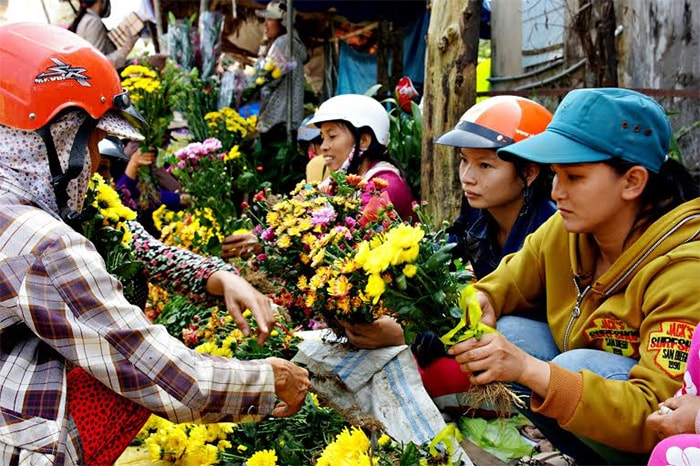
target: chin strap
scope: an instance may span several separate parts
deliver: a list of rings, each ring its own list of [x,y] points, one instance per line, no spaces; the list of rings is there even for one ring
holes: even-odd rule
[[[85,119],[80,125],[71,148],[67,170],[63,173],[51,130],[51,122],[36,131],[42,138],[46,146],[53,187],[57,205],[61,218],[68,224],[74,228],[82,219],[81,214],[68,206],[69,197],[67,191],[69,182],[79,176],[83,169],[89,136],[97,125],[98,121],[87,115]]]

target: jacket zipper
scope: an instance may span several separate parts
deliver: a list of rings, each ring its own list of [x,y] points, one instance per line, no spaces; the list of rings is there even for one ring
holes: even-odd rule
[[[603,295],[607,297],[611,293],[638,267],[640,263],[666,239],[688,221],[698,218],[699,214],[694,214],[682,219],[653,244],[646,251],[619,279],[605,290]],[[577,291],[577,299],[573,309],[565,332],[563,346],[563,351],[568,351],[568,342],[570,333],[575,320],[580,316],[581,312],[580,306],[583,300],[590,290],[592,285],[589,285],[581,292],[577,277],[572,278]],[[700,228],[688,238],[682,244],[690,242],[700,234]]]
[[[574,277],[574,284],[576,288],[577,292],[577,299],[573,309],[565,332],[563,344],[563,351],[561,352],[566,352],[568,349],[568,342],[570,333],[574,323],[576,319],[580,316],[581,312],[580,305],[583,300],[591,288],[590,284],[581,292],[577,277]]]

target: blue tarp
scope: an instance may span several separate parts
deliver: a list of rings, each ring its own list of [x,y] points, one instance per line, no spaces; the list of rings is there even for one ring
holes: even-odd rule
[[[338,81],[335,95],[353,93],[363,94],[366,90],[377,83],[377,60],[376,56],[357,51],[341,40],[339,48]],[[429,14],[424,11],[422,15],[416,17],[404,26],[403,63],[403,75],[410,77],[414,84],[421,86],[424,80],[424,67],[426,46],[424,38],[429,24]]]

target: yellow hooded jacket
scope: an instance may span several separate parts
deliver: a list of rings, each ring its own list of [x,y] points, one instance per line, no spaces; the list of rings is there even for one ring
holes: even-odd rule
[[[673,395],[681,384],[693,332],[700,317],[700,197],[677,207],[653,223],[596,282],[590,283],[598,250],[591,235],[567,233],[560,215],[556,214],[527,238],[521,250],[504,258],[497,269],[474,285],[477,289],[487,294],[498,315],[546,306],[548,321],[555,341],[561,351],[579,348],[591,348],[623,355],[637,360],[626,381],[607,380],[589,371],[574,373],[552,363],[550,383],[546,397],[531,396],[532,411],[556,419],[565,430],[624,451],[649,452],[658,440],[655,433],[644,429],[645,418],[664,400]]]

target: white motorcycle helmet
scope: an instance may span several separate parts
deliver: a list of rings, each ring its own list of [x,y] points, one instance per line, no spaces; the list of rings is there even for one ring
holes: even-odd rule
[[[386,147],[388,145],[390,124],[388,113],[381,103],[371,97],[360,94],[343,94],[331,98],[322,103],[306,126],[320,127],[320,123],[334,121],[344,121],[358,129],[369,127],[372,131],[377,142]]]

